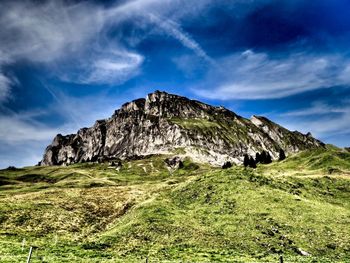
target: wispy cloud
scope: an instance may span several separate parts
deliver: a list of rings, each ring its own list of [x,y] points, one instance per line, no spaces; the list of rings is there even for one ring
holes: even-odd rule
[[[150,0],[135,0],[109,10],[106,13],[112,23],[117,23],[125,19],[133,18],[137,17],[142,18],[142,23],[150,23],[152,26],[149,31],[153,32],[157,31],[152,28],[155,25],[157,29],[172,37],[181,43],[185,47],[193,51],[198,56],[210,63],[214,63],[213,59],[209,57],[205,50],[201,47],[199,43],[195,41],[191,35],[182,29],[180,23],[177,22],[171,19],[172,16],[179,19],[185,16],[192,15],[194,13],[198,14],[202,9],[207,8],[212,1],[205,0],[195,3],[190,3],[178,0],[174,1],[166,0],[162,1]],[[144,39],[146,36],[139,36],[140,39]],[[169,15],[169,11],[171,11],[171,16]]]
[[[83,127],[91,127],[96,120],[110,117],[114,111],[116,109],[128,99],[122,96],[116,100],[104,94],[100,94],[92,96],[78,97],[68,96],[52,87],[49,88],[55,98],[54,102],[47,108],[38,108],[25,111],[14,111],[4,107],[0,107],[0,143],[1,147],[0,156],[0,168],[12,165],[20,166],[27,165],[33,165],[38,162],[41,158],[45,148],[58,133],[65,134],[75,133],[79,129]],[[49,116],[54,116],[63,120],[61,122],[52,124],[45,124],[39,120]]]
[[[32,143],[36,144],[41,143],[43,147],[48,144],[54,137],[57,133],[68,134],[73,133],[83,127],[91,127],[96,120],[110,117],[114,111],[116,109],[127,100],[126,95],[120,96],[116,99],[103,92],[88,96],[83,96],[75,97],[67,95],[58,88],[42,83],[42,84],[53,97],[53,102],[47,106],[43,107],[38,107],[23,111],[12,110],[4,106],[0,106],[0,145],[16,145]],[[41,119],[53,116],[58,120],[50,124],[45,124]]]
[[[132,47],[125,44],[123,35],[110,35],[110,31],[117,29],[125,22],[131,23],[142,22],[144,30],[143,34],[134,36],[140,39],[138,43],[149,36],[150,32],[163,35],[167,34],[202,59],[210,61],[209,57],[201,46],[187,33],[181,27],[180,22],[176,21],[171,17],[181,18],[189,12],[200,12],[200,8],[204,7],[208,1],[203,1],[189,4],[182,0],[141,0],[120,2],[113,6],[106,7],[87,1],[80,1],[76,2],[48,0],[49,1],[4,1],[0,10],[0,103],[11,95],[11,86],[16,85],[16,80],[4,70],[7,66],[22,61],[33,63],[44,67],[50,75],[57,76],[60,80],[88,85],[105,84],[119,85],[140,73],[145,56]],[[71,133],[84,126],[91,126],[96,119],[109,117],[118,106],[130,98],[119,97],[117,102],[105,94],[96,94],[89,96],[72,97],[67,95],[57,87],[45,83],[41,83],[54,98],[54,102],[48,107],[23,111],[13,111],[0,109],[0,143],[6,151],[0,151],[1,159],[10,161],[17,155],[22,161],[17,160],[14,164],[28,164],[42,154],[43,149],[57,133]],[[43,119],[48,119],[51,115],[60,120],[46,123]],[[21,145],[26,148],[26,154],[18,154]],[[189,7],[182,10],[177,7],[185,4]],[[45,78],[41,77],[39,81],[45,82]]]
[[[0,160],[0,169],[5,168],[11,165],[12,166],[22,167],[25,166],[31,166],[37,164],[39,160],[41,160],[43,152],[45,148],[45,144],[43,144],[43,141],[27,141],[15,143],[8,144],[0,140],[1,145]],[[45,142],[48,143],[49,141]]]
[[[10,94],[11,86],[17,82],[17,81],[14,76],[10,76],[5,74],[2,69],[2,66],[4,66],[10,63],[12,61],[11,60],[8,54],[4,53],[5,52],[0,49],[0,103],[4,101],[8,98]]]
[[[324,101],[316,101],[309,107],[286,112],[275,116],[276,121],[289,129],[301,131],[305,133],[311,131],[314,136],[323,140],[339,143],[337,139],[340,136],[349,134],[350,128],[350,110],[349,101],[345,101],[339,98],[337,105],[332,105]],[[347,146],[342,141],[343,146]]]
[[[47,111],[43,109],[34,109],[27,111],[15,112],[1,106],[0,121],[0,143],[1,147],[0,154],[0,168],[4,168],[10,165],[23,166],[36,164],[40,159],[46,146],[52,139],[56,135],[58,130],[57,127],[51,127],[36,120],[39,117],[46,116]]]
[[[46,140],[52,138],[56,134],[57,130],[48,127],[38,122],[28,119],[23,118],[19,113],[14,115],[4,116],[0,116],[0,120],[1,124],[0,131],[1,141],[5,140],[9,143],[13,143],[23,141],[41,141]]]
[[[112,46],[102,41],[105,37],[104,35],[110,26],[110,17],[104,15],[108,11],[99,6],[83,2],[68,5],[65,1],[25,2],[15,2],[5,2],[0,12],[0,39],[0,70],[7,64],[25,59],[32,62],[43,63],[59,76],[66,80],[88,84],[110,83],[114,81],[119,84],[128,79],[135,76],[143,60],[143,56],[129,50],[117,42]],[[3,98],[10,90],[11,82],[1,73],[0,93]],[[6,58],[1,55],[6,54]]]
[[[144,59],[142,55],[126,51],[117,50],[109,52],[109,56],[105,55],[95,59],[91,61],[90,65],[85,65],[85,72],[80,74],[80,76],[76,78],[77,82],[85,84],[101,84],[101,83],[117,85],[122,83],[132,77],[136,76],[140,71],[140,67]]]
[[[197,95],[208,98],[225,100],[238,99],[263,99],[280,98],[320,88],[327,88],[342,85],[350,85],[350,80],[348,73],[350,70],[350,60],[340,55],[315,55],[303,53],[293,53],[285,57],[272,57],[265,53],[256,53],[250,50],[241,53],[237,53],[222,59],[219,63],[218,69],[210,72],[206,81],[206,87],[201,87],[194,91]],[[215,83],[215,87],[208,87],[208,84]]]
[[[11,86],[13,82],[12,81],[11,79],[6,76],[0,71],[0,102],[5,100],[9,95]]]
[[[122,95],[117,98],[108,96],[108,94],[103,93],[87,96],[80,96],[78,97],[68,96],[61,92],[57,88],[56,95],[58,98],[58,102],[54,103],[50,108],[50,111],[55,114],[65,117],[64,120],[64,126],[60,128],[62,128],[62,133],[69,133],[76,132],[77,129],[84,127],[89,127],[93,125],[96,120],[107,118],[111,116],[115,110],[127,100],[126,95]]]
[[[0,12],[0,25],[1,23],[0,35],[2,39],[0,49],[12,59],[27,59],[31,61],[38,61],[45,62],[54,60],[73,53],[80,50],[86,43],[89,40],[100,31],[103,25],[102,9],[84,2],[68,5],[61,1],[54,1],[36,2],[28,1],[20,2],[16,1],[8,2],[5,1]]]
[[[297,116],[295,117],[301,116],[299,117],[306,116],[311,116],[327,114],[338,113],[350,113],[350,105],[349,107],[339,106],[331,106],[324,102],[315,102],[311,107],[297,110],[290,111],[282,114],[284,116]]]
[[[147,37],[147,32],[152,31],[155,25],[163,32],[180,42],[183,46],[192,50],[200,57],[209,62],[213,61],[198,43],[187,33],[182,30],[180,24],[168,18],[164,19],[170,11],[178,17],[182,16],[177,7],[186,4],[185,1],[173,1],[143,0],[129,1],[107,8],[84,1],[69,4],[65,1],[55,1],[51,0],[43,2],[28,1],[22,2],[12,1],[5,1],[0,12],[0,39],[0,70],[5,63],[2,55],[6,54],[6,61],[14,62],[23,59],[38,63],[46,63],[57,76],[65,81],[87,84],[121,84],[139,73],[144,60],[144,56],[122,44],[122,38],[107,36],[110,29],[116,28],[126,21],[134,22],[141,19],[146,25],[146,36],[139,35],[135,37],[142,39]],[[2,73],[0,94],[4,97],[9,91],[11,84]],[[199,12],[201,7],[205,7],[208,1],[188,5],[186,11]]]
[[[149,18],[151,22],[155,24],[160,28],[167,34],[173,37],[177,40],[185,47],[190,49],[198,56],[202,58],[208,62],[214,64],[214,60],[207,55],[207,54],[199,44],[187,33],[182,30],[179,24],[169,19],[160,18],[160,17],[154,14],[149,14]]]

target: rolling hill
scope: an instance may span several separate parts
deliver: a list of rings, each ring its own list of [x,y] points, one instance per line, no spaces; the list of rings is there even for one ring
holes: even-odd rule
[[[257,169],[245,168],[240,165],[225,169],[202,163],[195,163],[189,158],[184,159],[182,168],[170,169],[164,161],[170,155],[150,155],[141,159],[123,160],[121,168],[112,167],[107,163],[79,163],[66,166],[40,166],[8,169],[0,171],[0,262],[24,261],[30,246],[35,246],[32,262],[145,262],[146,258],[151,262],[277,262],[282,254],[285,262],[348,262],[350,258],[350,152],[328,146],[324,149],[305,151],[289,156],[286,160],[265,165],[258,164]]]

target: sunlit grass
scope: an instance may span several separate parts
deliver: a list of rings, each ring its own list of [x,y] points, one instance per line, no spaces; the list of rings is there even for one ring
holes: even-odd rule
[[[0,172],[0,262],[24,262],[30,246],[35,246],[32,262],[144,262],[147,256],[151,262],[161,261],[194,262],[277,262],[281,254],[287,262],[348,262],[350,258],[350,201],[349,154],[333,147],[326,150],[303,152],[282,162],[275,162],[269,165],[259,165],[255,171],[238,166],[225,170],[204,165],[193,164],[189,159],[185,160],[185,168],[174,171],[167,169],[164,163],[165,156],[152,156],[146,159],[124,162],[120,172],[107,164],[77,164],[65,167],[28,167],[14,171],[4,170]],[[298,254],[300,248],[312,255],[306,258]]]

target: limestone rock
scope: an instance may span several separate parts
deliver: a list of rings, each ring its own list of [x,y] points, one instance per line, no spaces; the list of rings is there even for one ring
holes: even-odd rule
[[[208,163],[221,166],[224,162],[230,162],[236,164],[242,163],[244,154],[255,156],[256,152],[268,151],[274,160],[278,159],[280,150],[284,151],[286,155],[306,149],[324,147],[323,143],[314,138],[309,134],[305,135],[296,131],[292,132],[263,117],[253,116],[250,120],[242,117],[223,107],[216,107],[183,97],[163,92],[157,91],[150,94],[144,99],[139,99],[126,103],[109,118],[97,121],[92,127],[80,129],[77,133],[64,136],[60,134],[55,137],[51,145],[47,147],[40,165],[67,165],[80,162],[102,162],[114,159],[126,159],[135,156],[145,156],[155,154],[166,154],[173,153],[178,147],[184,151],[181,157],[189,156],[195,161]]]
[[[305,251],[300,248],[297,248],[297,253],[303,256],[311,256],[311,254]]]

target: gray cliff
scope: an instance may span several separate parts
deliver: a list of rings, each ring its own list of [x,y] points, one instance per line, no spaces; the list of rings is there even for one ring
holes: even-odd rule
[[[40,165],[64,165],[81,162],[92,162],[118,158],[122,159],[134,156],[142,156],[152,154],[168,154],[176,152],[181,155],[191,157],[194,161],[210,163],[216,165],[220,165],[226,161],[230,161],[234,163],[241,163],[245,153],[255,157],[255,153],[264,150],[270,152],[273,159],[277,159],[280,149],[284,150],[287,155],[302,150],[313,148],[324,147],[323,143],[314,138],[309,134],[305,135],[296,131],[292,132],[263,117],[253,116],[250,120],[237,115],[231,111],[222,107],[215,107],[183,97],[157,91],[150,94],[144,99],[138,99],[125,104],[108,119],[96,121],[93,127],[81,129],[75,134],[63,136],[59,134],[54,139],[51,145],[47,147]]]

